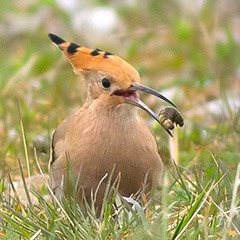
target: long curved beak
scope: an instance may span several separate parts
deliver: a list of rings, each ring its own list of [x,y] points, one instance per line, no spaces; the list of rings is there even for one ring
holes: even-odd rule
[[[176,108],[178,107],[170,100],[157,91],[153,89],[138,83],[132,83],[128,90],[137,90],[145,92],[153,95],[169,103]]]
[[[145,86],[137,83],[132,83],[130,87],[129,86],[128,91],[137,91],[137,90],[152,94],[165,101],[176,107],[176,106],[172,101],[165,97],[157,91],[148,87]],[[130,97],[125,97],[125,102],[131,104],[140,108],[146,111],[151,116],[161,125],[161,123],[160,123],[157,115],[145,104],[138,98],[133,96],[133,95],[128,96]],[[171,137],[173,136],[171,132],[167,129],[164,128]]]

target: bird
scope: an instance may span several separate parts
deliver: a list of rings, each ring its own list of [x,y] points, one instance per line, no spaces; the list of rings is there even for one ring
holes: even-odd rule
[[[116,55],[109,52],[98,49],[92,49],[70,42],[66,41],[54,34],[48,33],[50,39],[61,51],[66,57],[72,66],[75,73],[83,75],[87,91],[87,97],[85,102],[82,107],[67,117],[56,129],[52,136],[51,149],[51,155],[49,165],[49,169],[52,189],[57,198],[61,198],[62,194],[68,194],[69,187],[67,186],[68,162],[71,166],[71,176],[77,184],[77,200],[81,203],[83,195],[90,204],[92,193],[97,191],[96,206],[100,207],[102,203],[107,185],[111,174],[113,180],[120,178],[118,192],[123,196],[128,197],[140,191],[145,183],[149,189],[155,189],[162,184],[164,169],[164,165],[158,152],[158,148],[155,136],[145,120],[141,116],[139,112],[139,108],[145,111],[159,123],[158,116],[145,104],[140,99],[140,92],[145,92],[153,95],[176,107],[174,103],[159,92],[151,88],[141,84],[140,76],[136,69],[126,61]]]

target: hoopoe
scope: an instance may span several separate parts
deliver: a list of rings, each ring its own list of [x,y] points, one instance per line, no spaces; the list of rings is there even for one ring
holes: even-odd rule
[[[162,161],[159,155],[156,140],[151,130],[138,112],[137,106],[146,111],[158,122],[158,117],[151,109],[140,100],[139,90],[154,95],[175,106],[171,101],[158,92],[141,84],[139,74],[131,65],[119,57],[108,52],[97,49],[93,50],[76,44],[68,42],[55,35],[50,33],[49,37],[58,47],[67,58],[73,67],[75,74],[82,74],[85,80],[87,88],[87,99],[83,106],[76,112],[65,119],[57,128],[52,137],[52,147],[50,163],[50,174],[52,182],[52,187],[57,197],[60,197],[62,191],[66,192],[67,159],[70,162],[74,178],[78,179],[79,201],[82,196],[83,189],[87,200],[90,201],[91,197],[91,191],[95,191],[100,181],[107,174],[111,174],[114,168],[113,179],[117,178],[120,173],[121,177],[119,188],[119,193],[125,196],[129,196],[139,191],[142,187],[147,175],[147,185],[151,188],[155,188],[161,184],[164,169]],[[101,204],[108,179],[106,177],[102,182],[98,190],[97,205]]]

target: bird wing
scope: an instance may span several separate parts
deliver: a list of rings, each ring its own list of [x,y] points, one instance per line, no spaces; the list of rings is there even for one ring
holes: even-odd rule
[[[49,168],[51,171],[51,167],[59,157],[65,154],[64,141],[65,143],[65,137],[68,127],[70,123],[74,117],[76,113],[74,114],[72,114],[65,119],[57,128],[53,134],[52,137],[51,144],[50,159],[49,164]]]

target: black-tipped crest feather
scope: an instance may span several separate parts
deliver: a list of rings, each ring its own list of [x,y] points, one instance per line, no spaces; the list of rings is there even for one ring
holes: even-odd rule
[[[67,51],[69,54],[73,54],[77,52],[77,48],[81,47],[79,45],[74,43],[70,43],[69,47],[68,47]]]
[[[58,45],[63,43],[66,42],[66,41],[56,35],[55,35],[51,33],[48,34],[49,37],[52,41],[53,42]]]

